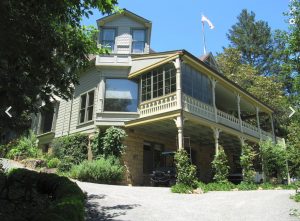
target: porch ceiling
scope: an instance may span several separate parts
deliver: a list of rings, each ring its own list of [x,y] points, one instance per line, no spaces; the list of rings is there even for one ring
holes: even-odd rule
[[[129,128],[154,136],[162,138],[162,137],[168,140],[174,140],[176,143],[177,135],[177,129],[173,120],[174,119],[167,119],[154,122],[150,122],[146,124],[133,126]],[[212,146],[214,149],[214,141],[213,132],[211,128],[192,121],[187,120],[184,124],[183,133],[184,131],[184,137],[190,137],[190,142],[199,145]],[[229,134],[222,132],[220,134],[219,143],[227,149],[231,150],[235,150],[240,147],[240,143],[239,138]]]

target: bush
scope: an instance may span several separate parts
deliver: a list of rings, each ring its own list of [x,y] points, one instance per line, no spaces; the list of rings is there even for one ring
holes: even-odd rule
[[[61,162],[58,158],[55,157],[51,159],[47,162],[47,167],[50,168],[57,168],[58,166]]]
[[[279,182],[285,177],[286,177],[287,170],[286,165],[286,150],[279,144],[275,144],[270,140],[266,141],[260,142],[260,149],[264,175],[265,173],[268,182],[272,177],[276,177],[279,178]]]
[[[219,146],[219,151],[217,155],[216,154],[212,163],[212,167],[214,171],[214,175],[213,179],[217,182],[220,183],[226,183],[228,182],[229,168],[227,157],[225,152],[222,146]]]
[[[52,220],[77,221],[84,221],[84,195],[78,185],[65,177],[61,177],[55,174],[51,174],[41,173],[24,169],[14,169],[9,171],[8,175],[10,180],[19,181],[30,180],[32,185],[31,186],[35,187],[38,194],[47,194],[48,196],[52,196],[52,200],[50,206],[44,210],[37,215],[35,213],[31,220],[36,221],[43,220],[48,221]],[[21,209],[24,207],[20,207]]]
[[[73,166],[70,172],[70,177],[83,181],[93,182],[98,183],[105,183],[109,184],[116,183],[122,180],[124,172],[124,166],[121,165],[119,159],[113,156],[106,157],[108,158],[100,157],[99,159],[91,161],[85,161],[78,165]]]
[[[297,202],[300,202],[300,193],[295,194],[292,198]]]
[[[257,190],[259,186],[259,185],[249,182],[241,182],[240,184],[236,185],[236,188],[239,190],[244,190],[242,191],[251,190]]]
[[[38,141],[36,136],[35,135],[32,131],[29,131],[28,137],[24,135],[19,138],[14,145],[9,151],[6,156],[11,159],[13,159],[19,157],[29,158],[30,157],[37,157],[39,153],[39,151],[37,145]]]
[[[73,165],[74,167],[74,159],[72,157],[68,156],[67,156],[65,157],[64,157],[58,165],[58,170],[61,172],[65,172],[69,171],[72,167]]]
[[[186,151],[184,150],[180,150],[176,152],[174,159],[175,159],[177,175],[176,183],[179,184],[181,184],[187,186],[191,188],[195,188],[197,186],[196,181],[197,181],[196,174],[196,167],[190,163],[190,160]]]
[[[81,134],[77,133],[79,134],[68,135],[70,136],[65,136],[54,139],[54,140],[51,146],[52,146],[52,151],[53,155],[68,164],[69,164],[70,161],[72,164],[78,164],[87,159],[87,155],[88,149],[87,150],[89,140],[88,139],[88,135],[84,134]],[[64,160],[65,157],[68,157],[68,160]]]
[[[181,193],[185,194],[192,193],[193,189],[191,186],[186,185],[182,183],[178,183],[171,187],[171,192],[176,193]]]
[[[243,181],[249,183],[253,183],[254,181],[255,171],[253,165],[254,160],[256,156],[256,154],[251,146],[250,146],[246,144],[242,146],[242,153],[240,159],[240,163],[242,168],[243,174]]]
[[[102,155],[106,157],[112,155],[117,156],[115,157],[120,157],[123,152],[125,147],[122,143],[123,139],[127,136],[125,131],[123,129],[114,127],[110,127],[103,133],[99,132],[92,143],[92,149],[94,158],[95,157]]]

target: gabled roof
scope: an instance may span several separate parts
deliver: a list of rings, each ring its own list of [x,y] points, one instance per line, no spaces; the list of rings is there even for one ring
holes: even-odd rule
[[[210,66],[215,69],[219,72],[220,72],[220,70],[218,64],[215,59],[212,53],[210,52],[201,56],[200,57],[199,59]]]
[[[119,12],[117,12],[99,19],[97,20],[97,24],[101,25],[105,24],[105,23],[113,20],[121,16],[125,16],[129,17],[137,22],[144,24],[147,27],[151,27],[152,25],[151,21],[148,20],[128,10],[124,8]]]

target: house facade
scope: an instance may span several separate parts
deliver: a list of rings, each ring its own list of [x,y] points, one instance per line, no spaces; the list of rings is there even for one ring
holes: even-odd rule
[[[149,180],[149,175],[162,160],[160,156],[163,151],[171,151],[185,148],[190,155],[192,162],[198,167],[198,177],[206,183],[212,179],[211,161],[221,145],[227,154],[229,160],[231,173],[240,173],[239,159],[241,152],[241,146],[245,142],[256,144],[261,140],[271,139],[275,140],[273,121],[272,116],[273,110],[220,73],[211,53],[198,58],[184,50],[179,50],[163,52],[155,52],[150,48],[152,23],[145,19],[125,9],[120,13],[113,14],[97,20],[97,24],[100,31],[98,42],[112,52],[108,55],[97,55],[91,58],[93,65],[81,75],[73,96],[69,101],[59,100],[53,104],[53,111],[37,115],[32,124],[32,128],[38,135],[40,146],[47,150],[53,138],[80,132],[92,135],[111,126],[116,126],[124,128],[128,135],[124,142],[127,147],[123,157],[127,170],[125,183],[136,185],[146,185]]]

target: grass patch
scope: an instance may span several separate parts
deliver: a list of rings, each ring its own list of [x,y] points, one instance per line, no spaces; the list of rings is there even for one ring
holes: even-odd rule
[[[187,185],[180,183],[179,184],[175,184],[175,185],[171,187],[171,192],[175,193],[188,194],[192,193],[193,189],[193,188]]]

